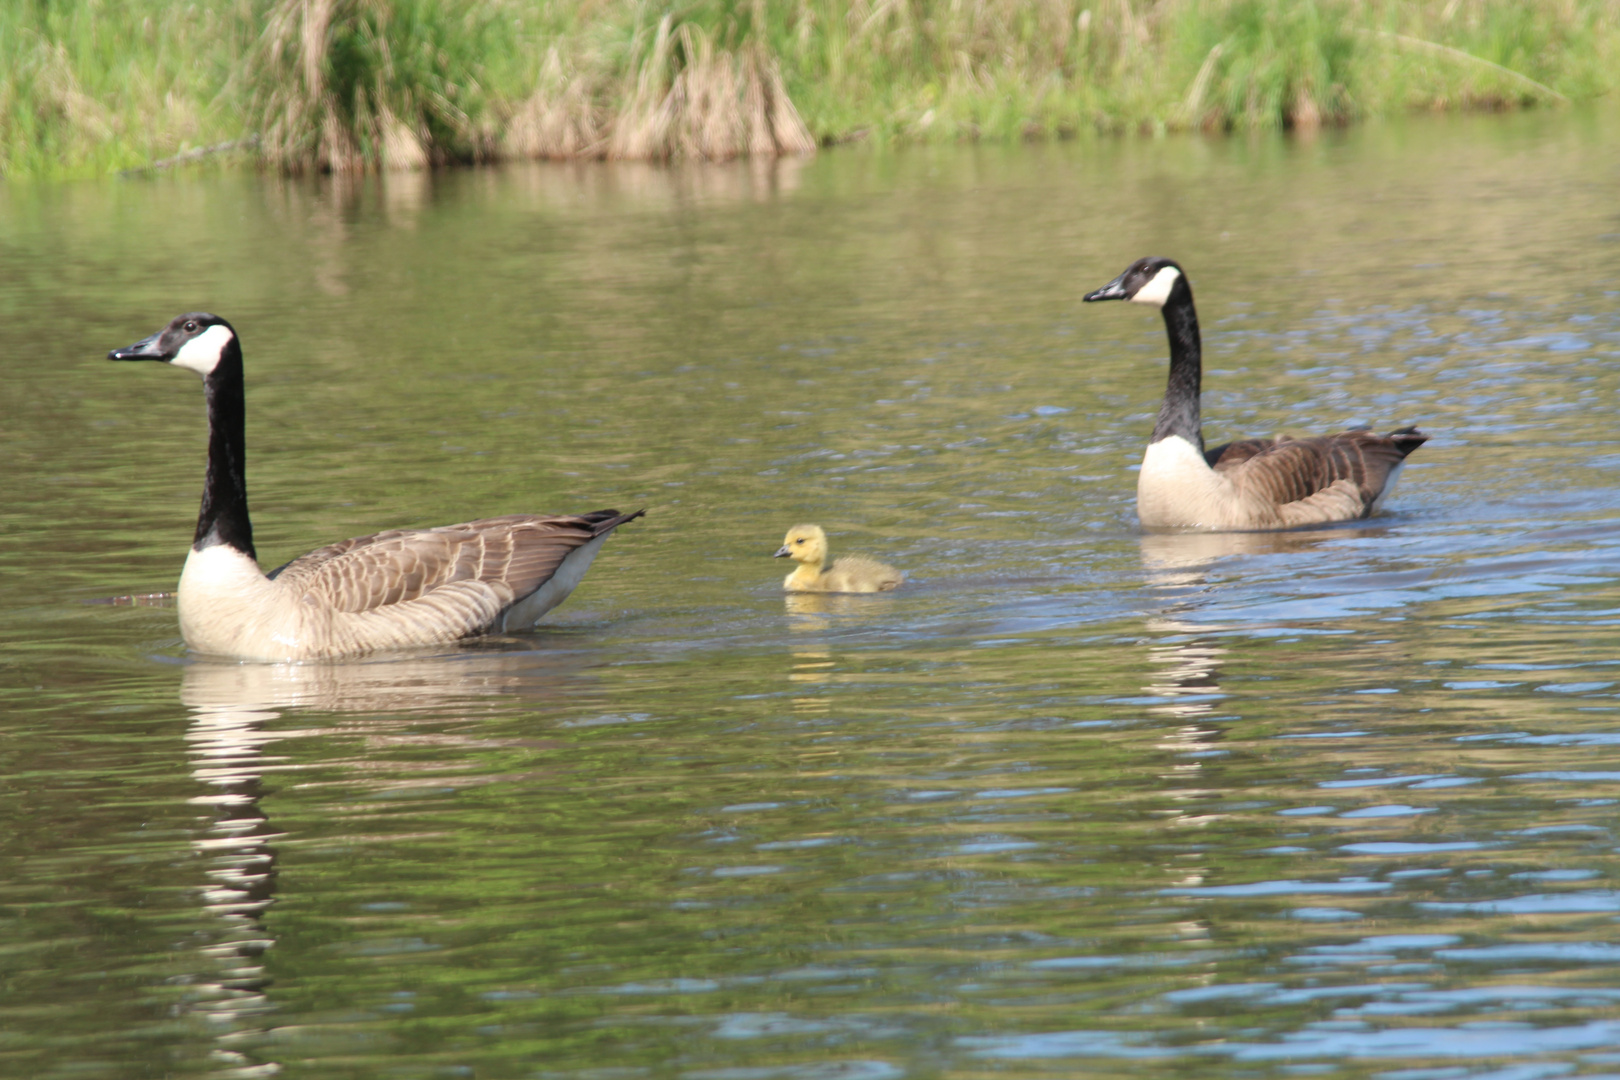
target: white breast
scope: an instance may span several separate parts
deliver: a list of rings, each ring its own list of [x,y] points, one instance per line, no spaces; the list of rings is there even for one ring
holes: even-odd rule
[[[1231,527],[1228,518],[1233,495],[1229,482],[1211,469],[1196,446],[1181,436],[1170,436],[1150,444],[1145,452],[1138,480],[1138,513],[1142,526],[1151,527],[1199,526],[1208,528]]]
[[[183,637],[192,648],[203,653],[265,660],[296,659],[300,643],[306,636],[302,606],[285,604],[283,590],[266,578],[252,557],[227,545],[217,544],[201,549],[192,549],[185,563],[178,590],[179,621]]]

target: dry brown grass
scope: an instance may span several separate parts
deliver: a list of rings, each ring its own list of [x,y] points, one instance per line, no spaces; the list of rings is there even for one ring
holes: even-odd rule
[[[725,159],[814,152],[815,141],[786,92],[779,62],[759,41],[747,40],[734,49],[721,48],[702,26],[664,15],[653,30],[637,29],[627,51],[577,50],[570,61],[554,43],[547,49],[530,94],[513,102],[467,92],[479,79],[477,56],[453,73],[438,42],[466,29],[445,18],[436,23],[421,17],[426,5],[410,9],[408,0],[275,0],[254,58],[260,90],[254,102],[265,157],[286,169],[346,172],[371,168],[408,169],[446,160],[502,158]],[[432,63],[402,63],[401,52],[420,53],[424,33],[434,48]]]
[[[663,160],[682,158],[726,160],[745,155],[766,156],[813,153],[817,144],[786,92],[778,61],[756,42],[734,51],[718,48],[709,34],[691,22],[675,27],[671,15],[664,15],[640,64],[620,81],[619,93],[613,95],[588,73],[566,73],[555,49],[549,52],[542,71],[540,88],[512,114],[506,128],[504,147],[513,156],[531,158],[608,158],[626,160]],[[598,101],[615,96],[622,102],[616,110],[605,109]]]
[[[444,161],[493,157],[491,135],[445,89],[457,89],[445,74],[458,66],[431,38],[422,38],[420,22],[393,0],[275,0],[252,58],[257,88],[249,112],[258,122],[262,156],[288,171],[356,172],[374,168],[409,170]]]
[[[364,165],[355,131],[340,122],[324,69],[326,37],[337,0],[280,0],[272,7],[260,43],[261,54],[255,61],[261,75],[253,111],[261,118],[261,148],[266,157],[293,171],[306,166],[338,172],[352,171]]]
[[[502,146],[508,156],[521,159],[564,159],[598,157],[604,155],[607,142],[602,116],[583,79],[571,76],[558,50],[554,46],[549,48],[542,66],[538,89],[514,110],[506,125]]]

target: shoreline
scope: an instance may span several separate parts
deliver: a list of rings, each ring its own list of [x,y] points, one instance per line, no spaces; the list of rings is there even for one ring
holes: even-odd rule
[[[522,0],[485,0],[448,13],[426,0],[307,4],[300,0],[247,0],[201,16],[138,0],[113,11],[79,1],[0,15],[0,174],[9,179],[96,176],[251,157],[259,167],[285,172],[361,172],[529,159],[706,160],[799,154],[856,140],[884,144],[1039,141],[1103,134],[1331,128],[1408,112],[1528,109],[1592,101],[1620,87],[1620,3],[1610,0],[1515,4],[1497,0],[1425,0],[1412,4],[1285,3],[1280,0],[1055,0],[869,5],[859,0],[804,1],[793,7],[700,0],[675,14]]]

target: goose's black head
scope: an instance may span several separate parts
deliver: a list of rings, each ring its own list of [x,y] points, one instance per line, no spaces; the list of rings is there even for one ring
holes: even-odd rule
[[[190,369],[207,378],[219,364],[222,357],[234,350],[240,357],[240,347],[234,330],[225,319],[208,313],[192,312],[175,317],[164,329],[127,347],[110,351],[107,359],[124,361],[137,360],[157,360]]]
[[[1177,263],[1168,258],[1149,256],[1135,261],[1120,275],[1103,287],[1085,295],[1084,301],[1122,300],[1149,303],[1162,308],[1169,299],[1178,282],[1185,282],[1185,275]]]

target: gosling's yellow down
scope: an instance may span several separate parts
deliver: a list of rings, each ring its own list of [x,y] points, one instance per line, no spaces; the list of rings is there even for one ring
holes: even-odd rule
[[[791,592],[841,593],[869,593],[894,590],[904,579],[901,572],[883,563],[861,556],[843,556],[824,570],[828,550],[826,534],[820,526],[806,523],[790,529],[775,557],[792,559],[800,564],[784,581],[784,590]]]

